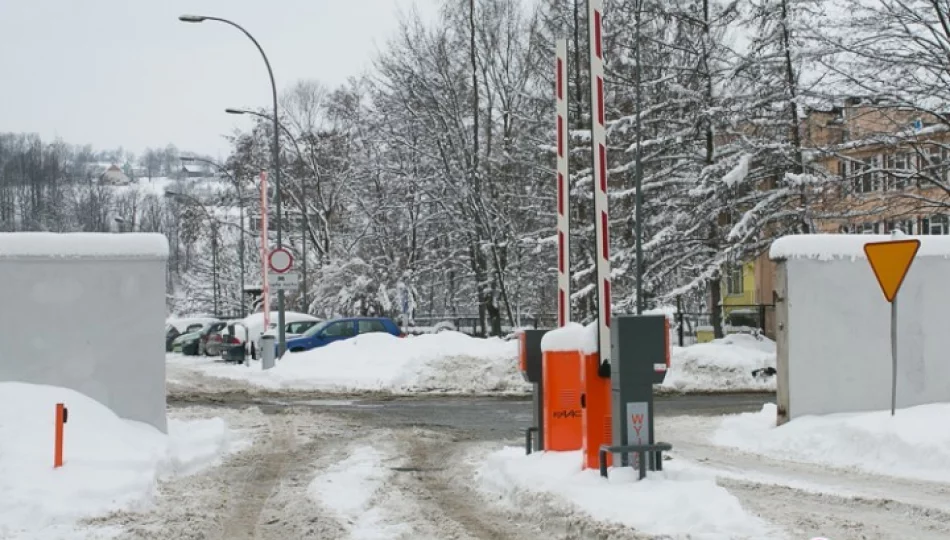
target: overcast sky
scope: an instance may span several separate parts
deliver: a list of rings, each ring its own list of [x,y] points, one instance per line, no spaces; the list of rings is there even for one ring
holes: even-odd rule
[[[228,146],[223,137],[237,127],[248,127],[251,121],[223,113],[225,107],[266,107],[272,102],[266,68],[253,44],[236,29],[220,23],[185,24],[176,19],[185,12],[230,18],[248,29],[262,45],[272,64],[279,91],[300,79],[316,79],[331,87],[367,70],[373,58],[396,29],[400,14],[416,9],[428,20],[437,12],[437,0],[0,0],[0,132],[34,132],[48,140],[58,137],[71,144],[93,144],[97,149],[123,147],[136,153],[168,144],[220,158],[227,156]]]

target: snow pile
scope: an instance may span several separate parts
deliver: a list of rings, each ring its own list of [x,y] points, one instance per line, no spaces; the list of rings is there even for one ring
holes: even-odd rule
[[[632,527],[645,534],[667,537],[716,538],[730,539],[775,537],[767,524],[744,510],[738,500],[708,475],[680,469],[672,460],[663,472],[650,473],[643,481],[636,481],[632,468],[612,469],[609,480],[602,479],[597,470],[581,470],[581,452],[546,452],[525,456],[523,448],[510,447],[491,453],[477,471],[480,489],[504,502],[516,506],[523,506],[536,500],[538,494],[550,494],[570,509],[586,513],[596,520]]]
[[[8,536],[36,538],[43,533],[69,527],[76,520],[147,503],[155,493],[158,480],[173,475],[190,474],[218,462],[225,453],[232,450],[231,432],[220,418],[194,421],[169,420],[169,434],[165,435],[149,425],[120,418],[103,405],[73,390],[50,386],[0,381],[0,533],[0,539]],[[55,403],[64,403],[68,410],[68,421],[64,428],[64,467],[53,469]]]
[[[16,233],[0,233],[0,258],[152,258],[166,258],[168,254],[168,242],[164,235],[156,233],[132,233],[122,234],[100,233],[58,233],[36,232],[20,232]]]
[[[797,259],[815,259],[824,261],[836,259],[865,259],[864,245],[870,242],[880,242],[891,241],[896,239],[890,235],[842,234],[811,234],[807,235],[791,235],[780,238],[772,243],[769,255],[772,260]],[[904,236],[900,238],[914,238],[920,240],[921,244],[917,256],[935,256],[950,257],[950,236],[926,236]]]
[[[682,347],[671,347],[671,366],[660,389],[666,389],[683,392],[733,391],[774,391],[776,387],[775,376],[754,376],[752,371],[768,368],[776,368],[776,343],[763,336],[755,336],[743,334],[734,334],[711,342]]]
[[[487,339],[475,338],[456,332],[446,332],[401,338],[383,333],[366,334],[301,353],[287,353],[272,370],[262,371],[258,362],[252,362],[250,366],[203,362],[190,364],[204,374],[216,377],[244,380],[263,388],[338,391],[384,391],[398,393],[433,392],[464,393],[523,393],[530,390],[530,385],[524,381],[517,368],[518,342],[491,338]]]
[[[359,539],[368,538],[398,538],[411,533],[410,527],[405,524],[388,522],[382,509],[374,503],[381,496],[382,488],[393,473],[382,465],[383,455],[376,449],[370,446],[360,446],[353,450],[348,458],[334,465],[315,478],[308,487],[308,494],[310,498],[336,513],[340,522],[348,525],[350,538]]]
[[[585,327],[579,323],[573,322],[569,322],[563,326],[550,330],[542,336],[541,343],[541,351],[570,351],[579,350],[584,339]]]
[[[775,404],[766,404],[760,412],[742,414],[726,417],[712,438],[713,443],[775,458],[852,468],[874,473],[933,481],[950,482],[950,432],[947,428],[950,415],[950,403],[917,406],[896,411],[896,416],[890,417],[890,411],[838,414],[823,416],[803,416],[776,428],[777,413]]]

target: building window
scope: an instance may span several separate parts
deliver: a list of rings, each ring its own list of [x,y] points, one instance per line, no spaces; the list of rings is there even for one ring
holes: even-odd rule
[[[859,193],[870,193],[880,189],[879,169],[880,169],[878,157],[870,157],[862,160],[858,163],[854,164],[855,191]]]
[[[874,222],[869,222],[858,225],[856,228],[856,232],[860,234],[878,234],[879,230],[879,224]]]
[[[743,266],[741,265],[734,265],[729,267],[727,271],[727,294],[731,296],[743,294]]]
[[[922,219],[921,233],[929,235],[945,235],[950,234],[950,224],[947,216],[941,216],[937,215]]]
[[[914,234],[914,224],[913,220],[906,219],[904,220],[891,220],[884,223],[884,227],[881,232],[886,234],[892,232],[896,228],[900,229],[905,234]]]

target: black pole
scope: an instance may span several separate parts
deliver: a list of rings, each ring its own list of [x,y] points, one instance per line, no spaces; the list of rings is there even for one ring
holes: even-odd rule
[[[641,190],[642,184],[642,128],[641,124],[642,106],[641,96],[642,92],[641,51],[641,14],[642,0],[637,0],[635,16],[635,39],[636,43],[635,60],[636,82],[635,103],[636,115],[635,120],[636,142],[635,167],[636,168],[635,187],[636,194],[635,205],[636,237],[636,300],[637,314],[642,314],[644,307],[642,279],[643,269],[642,238],[642,194]]]
[[[676,300],[677,304],[677,313],[678,335],[678,342],[680,347],[684,347],[684,315],[682,311],[682,301],[681,296],[677,296]]]
[[[217,225],[212,221],[212,260],[213,282],[213,296],[214,316],[219,317],[219,296],[218,273],[218,266],[217,255],[218,251],[217,244]]]

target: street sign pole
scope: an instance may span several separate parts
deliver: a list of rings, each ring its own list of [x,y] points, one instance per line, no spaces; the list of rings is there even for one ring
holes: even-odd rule
[[[892,365],[891,404],[891,415],[894,416],[896,410],[898,341],[897,336],[897,315],[898,311],[897,296],[908,271],[920,247],[920,240],[914,239],[901,239],[896,233],[891,241],[866,243],[864,247],[865,254],[886,299],[891,305],[890,330]]]
[[[892,363],[892,385],[891,408],[891,415],[895,416],[896,402],[897,376],[897,300],[897,296],[896,294],[891,304],[891,341]]]

